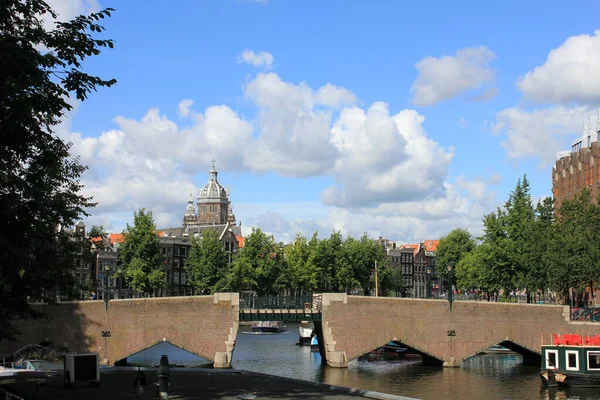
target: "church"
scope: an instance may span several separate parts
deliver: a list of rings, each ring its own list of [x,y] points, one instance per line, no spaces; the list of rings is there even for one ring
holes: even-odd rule
[[[183,227],[185,231],[198,227],[212,225],[222,225],[229,224],[230,227],[236,226],[235,216],[233,213],[230,201],[226,191],[221,185],[218,180],[218,173],[215,167],[215,160],[212,160],[212,168],[209,172],[209,177],[208,181],[200,191],[197,200],[197,208],[194,207],[193,200],[191,191],[183,220]]]

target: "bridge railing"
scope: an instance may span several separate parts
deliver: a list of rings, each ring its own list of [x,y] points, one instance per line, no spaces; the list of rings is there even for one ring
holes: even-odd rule
[[[574,321],[581,321],[600,322],[600,307],[574,307],[570,309],[570,319]]]
[[[320,312],[322,307],[322,303],[321,294],[312,294],[297,296],[285,296],[281,295],[273,296],[261,296],[245,293],[240,295],[240,309],[284,309],[289,310],[293,309],[298,310],[305,310],[309,309],[313,311]]]

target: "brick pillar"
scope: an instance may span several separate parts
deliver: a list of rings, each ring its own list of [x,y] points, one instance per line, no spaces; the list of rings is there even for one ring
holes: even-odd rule
[[[239,324],[239,293],[215,293],[213,303],[217,304],[220,302],[226,302],[235,308],[235,319],[230,328],[228,337],[225,343],[226,351],[217,351],[214,356],[213,367],[216,368],[231,368],[232,355],[235,345]]]

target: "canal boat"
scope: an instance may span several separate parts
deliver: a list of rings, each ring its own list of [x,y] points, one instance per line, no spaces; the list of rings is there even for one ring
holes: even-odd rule
[[[561,336],[554,334],[552,345],[542,345],[541,349],[542,357],[542,363],[540,371],[540,376],[543,384],[552,387],[600,387],[600,335],[583,337],[578,334],[565,334]]]
[[[502,355],[511,354],[516,354],[513,351],[503,346],[499,345],[492,345],[482,352],[482,354],[498,354]]]
[[[381,346],[368,353],[374,355],[390,355],[398,357],[404,357],[406,353],[407,349],[401,346],[397,342],[391,341],[383,346]]]
[[[313,336],[314,332],[314,331],[313,327],[309,327],[299,326],[299,345],[303,346],[308,345],[310,345],[312,336]]]
[[[285,327],[283,326],[281,321],[255,321],[252,325],[252,331],[258,333],[277,333],[285,331]]]

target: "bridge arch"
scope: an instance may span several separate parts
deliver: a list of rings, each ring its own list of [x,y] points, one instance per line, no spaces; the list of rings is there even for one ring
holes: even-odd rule
[[[593,323],[570,321],[568,306],[483,302],[455,301],[451,312],[448,301],[442,300],[350,296],[343,294],[323,294],[322,319],[325,360],[328,365],[335,367],[346,367],[348,362],[371,350],[392,340],[397,340],[434,360],[441,360],[446,367],[457,367],[465,360],[492,345],[504,343],[518,352],[527,356],[525,360],[535,360],[539,355],[542,343],[550,343],[552,333],[565,333],[596,334],[600,325]]]

